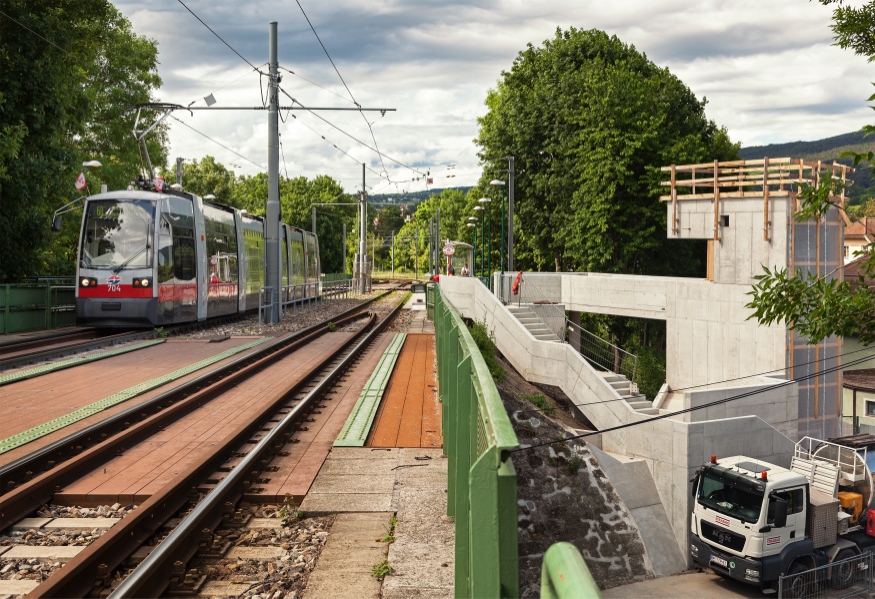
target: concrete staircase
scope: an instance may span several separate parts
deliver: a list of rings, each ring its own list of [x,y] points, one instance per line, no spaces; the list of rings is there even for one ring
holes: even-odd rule
[[[515,306],[511,305],[507,308],[513,316],[538,340],[550,342],[561,342],[559,338],[535,313],[531,308],[525,305],[521,306]]]
[[[633,395],[632,386],[631,382],[623,375],[610,372],[598,372],[608,384],[616,390],[636,412],[646,415],[654,415],[659,414],[659,409],[652,407],[652,402],[646,400],[646,396],[642,394]]]

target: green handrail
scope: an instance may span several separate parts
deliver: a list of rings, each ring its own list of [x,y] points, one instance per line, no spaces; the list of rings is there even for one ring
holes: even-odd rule
[[[7,334],[36,330],[48,329],[74,325],[76,321],[75,287],[65,285],[7,284],[0,286],[0,333]]]
[[[469,597],[512,598],[519,597],[516,474],[509,451],[518,447],[518,441],[485,362],[459,313],[442,299],[438,284],[427,291],[434,296],[434,317],[438,365],[438,381],[443,410],[444,450],[448,458],[448,516],[455,517],[455,564],[454,597]]]
[[[597,599],[601,597],[599,590],[588,569],[579,551],[573,544],[566,542],[558,542],[549,547],[544,556],[541,575],[541,599]]]

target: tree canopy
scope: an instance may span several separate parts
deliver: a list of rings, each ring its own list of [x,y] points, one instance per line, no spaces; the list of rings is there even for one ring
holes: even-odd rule
[[[92,188],[106,182],[110,187],[123,188],[139,173],[139,157],[131,131],[135,113],[127,109],[133,104],[154,101],[154,92],[160,85],[156,42],[134,34],[129,21],[107,0],[9,0],[2,5],[9,17],[0,17],[0,228],[4,233],[0,238],[0,282],[14,281],[32,274],[73,274],[78,227],[74,219],[67,219],[61,234],[49,237],[52,211],[77,197],[73,182],[84,160],[98,159],[104,166],[87,174]],[[148,141],[153,163],[161,165],[165,159],[166,128],[158,127]],[[51,43],[44,41],[27,29],[36,31]]]
[[[480,189],[507,170],[505,156],[514,155],[516,166],[515,209],[515,260],[521,268],[657,274],[690,275],[704,272],[705,249],[701,242],[666,240],[666,208],[659,204],[660,165],[736,158],[738,146],[731,143],[726,132],[705,117],[705,105],[678,78],[649,60],[643,53],[600,30],[557,29],[555,36],[538,47],[529,44],[486,97],[487,114],[479,119],[480,157],[485,167]]]

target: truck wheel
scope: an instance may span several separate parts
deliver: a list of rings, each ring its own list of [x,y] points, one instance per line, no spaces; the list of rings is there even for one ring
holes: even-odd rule
[[[808,569],[801,562],[795,562],[789,569],[787,576],[790,579],[786,581],[784,596],[790,599],[800,599],[812,596],[816,594],[818,588],[815,575],[815,572],[808,572]]]
[[[841,563],[830,568],[830,584],[833,589],[844,589],[850,587],[854,579],[854,563]],[[856,554],[850,549],[847,548],[840,551],[836,557],[834,563],[853,558]]]

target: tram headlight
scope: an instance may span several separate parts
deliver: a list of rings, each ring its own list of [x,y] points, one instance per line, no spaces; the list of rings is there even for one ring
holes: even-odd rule
[[[97,281],[95,278],[85,277],[80,278],[80,287],[85,288],[97,287]]]
[[[133,281],[133,288],[146,288],[151,287],[152,283],[151,278],[135,278]]]

